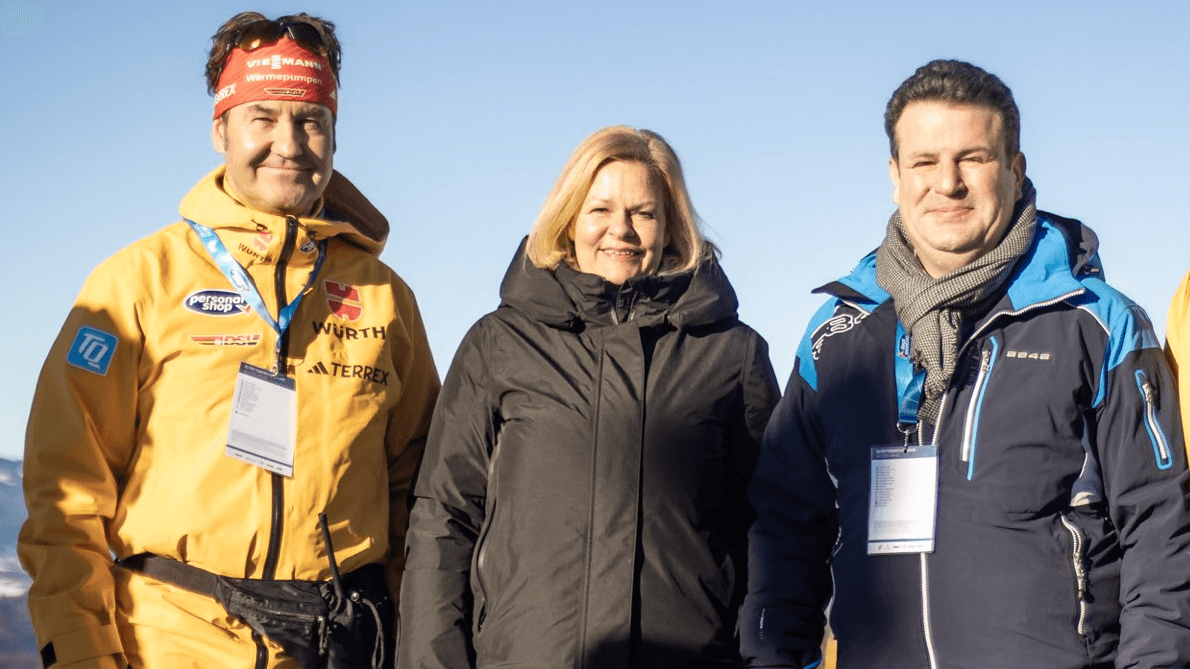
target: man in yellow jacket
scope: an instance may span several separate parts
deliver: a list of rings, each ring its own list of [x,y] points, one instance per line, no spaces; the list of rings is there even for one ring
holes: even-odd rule
[[[272,20],[251,11],[232,18],[214,35],[206,76],[215,101],[211,140],[226,163],[201,180],[180,204],[182,220],[116,253],[89,276],[48,357],[35,396],[27,432],[24,479],[29,517],[20,534],[20,558],[33,579],[29,603],[45,666],[54,668],[380,666],[391,659],[392,601],[396,601],[402,572],[408,491],[420,457],[439,383],[413,293],[378,257],[389,231],[386,219],[333,167],[339,52],[333,24],[301,13]]]

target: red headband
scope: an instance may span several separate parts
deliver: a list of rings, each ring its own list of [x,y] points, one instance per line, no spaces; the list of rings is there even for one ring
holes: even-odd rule
[[[310,102],[327,106],[333,114],[337,114],[337,93],[335,79],[328,59],[311,53],[292,40],[285,37],[275,43],[248,51],[238,48],[233,49],[227,59],[219,79],[213,118],[218,118],[230,108],[248,102],[267,100],[284,100]]]

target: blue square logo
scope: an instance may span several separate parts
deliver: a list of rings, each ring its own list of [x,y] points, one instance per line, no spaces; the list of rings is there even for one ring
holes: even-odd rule
[[[103,376],[107,373],[118,342],[117,338],[113,335],[91,327],[83,326],[79,330],[67,354],[67,363],[78,368]]]

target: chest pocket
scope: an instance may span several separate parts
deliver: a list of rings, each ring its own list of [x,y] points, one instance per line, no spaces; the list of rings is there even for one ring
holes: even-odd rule
[[[966,479],[973,479],[975,468],[975,458],[978,448],[980,420],[987,386],[990,379],[999,349],[998,341],[994,338],[989,338],[988,345],[980,351],[978,371],[969,395],[963,427],[959,461],[967,466]]]
[[[943,426],[941,447],[958,450],[957,474],[964,478],[969,493],[975,494],[987,511],[1020,515],[1057,511],[1071,504],[1071,489],[1086,465],[1090,449],[1086,441],[1087,423],[1076,401],[1081,369],[1072,361],[1064,361],[1047,350],[1019,347],[997,335],[983,339],[968,360],[963,384],[955,395],[949,426]]]

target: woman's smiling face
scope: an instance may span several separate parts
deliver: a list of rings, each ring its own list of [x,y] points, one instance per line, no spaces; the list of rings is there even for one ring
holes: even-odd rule
[[[666,241],[665,201],[659,181],[642,163],[615,160],[606,164],[597,171],[570,232],[575,248],[575,261],[580,271],[601,276],[606,280],[618,285],[633,277],[655,273],[659,267]]]

